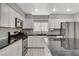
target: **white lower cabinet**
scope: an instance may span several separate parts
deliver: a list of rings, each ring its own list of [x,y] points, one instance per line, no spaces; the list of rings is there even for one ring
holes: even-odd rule
[[[20,40],[16,42],[7,47],[4,48],[0,50],[0,56],[22,56],[22,40]]]
[[[29,36],[28,39],[28,47],[44,47],[44,37],[42,36]]]
[[[18,44],[17,47],[18,45],[17,50],[17,56],[22,56],[22,40],[16,44]]]

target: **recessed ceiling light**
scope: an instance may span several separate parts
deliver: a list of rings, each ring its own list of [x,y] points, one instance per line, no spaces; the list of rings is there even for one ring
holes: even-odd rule
[[[35,11],[36,12],[39,10],[36,8]]]
[[[57,11],[55,10],[57,9],[53,8],[53,12]]]
[[[68,7],[66,11],[68,11],[68,12],[72,10],[69,8]]]

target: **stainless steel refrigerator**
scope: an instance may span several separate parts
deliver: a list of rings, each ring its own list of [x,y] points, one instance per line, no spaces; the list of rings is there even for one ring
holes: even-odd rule
[[[61,30],[60,31],[62,36],[63,34],[63,38],[61,40],[61,47],[63,47],[67,49],[79,49],[79,22],[62,22],[61,25]]]

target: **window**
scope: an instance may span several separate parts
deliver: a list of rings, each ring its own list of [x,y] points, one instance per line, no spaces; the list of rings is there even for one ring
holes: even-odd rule
[[[48,30],[48,23],[46,22],[35,22],[34,25],[34,31],[45,32],[49,31]]]
[[[36,23],[34,23],[34,31],[41,31],[40,27],[40,23],[38,22]]]
[[[48,23],[41,23],[41,31],[48,31]]]

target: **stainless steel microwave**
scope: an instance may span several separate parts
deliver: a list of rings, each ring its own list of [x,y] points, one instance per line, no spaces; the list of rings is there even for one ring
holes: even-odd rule
[[[18,28],[22,28],[23,26],[23,20],[19,19],[20,18],[15,18],[15,27]]]

